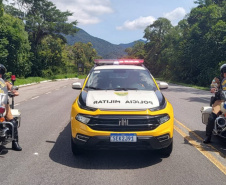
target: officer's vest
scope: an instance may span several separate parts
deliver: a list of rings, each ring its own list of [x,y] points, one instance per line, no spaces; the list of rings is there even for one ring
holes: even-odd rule
[[[221,89],[224,91],[226,91],[226,78],[223,78],[221,81]]]
[[[7,86],[5,82],[1,77],[0,80],[0,94],[6,94],[5,98],[3,99],[1,95],[0,98],[0,102],[3,102],[6,106],[8,99],[8,91]]]

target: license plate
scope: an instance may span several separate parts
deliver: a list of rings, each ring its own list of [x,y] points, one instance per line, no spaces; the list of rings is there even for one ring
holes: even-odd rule
[[[137,142],[137,138],[136,134],[110,134],[110,142]]]

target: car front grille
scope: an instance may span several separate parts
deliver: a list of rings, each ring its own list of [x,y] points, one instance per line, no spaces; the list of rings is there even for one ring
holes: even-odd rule
[[[150,116],[130,115],[100,115],[98,116],[92,117],[87,125],[92,129],[94,130],[101,131],[115,131],[119,132],[130,131],[146,131],[153,130],[159,126],[158,118],[164,115],[154,116]]]

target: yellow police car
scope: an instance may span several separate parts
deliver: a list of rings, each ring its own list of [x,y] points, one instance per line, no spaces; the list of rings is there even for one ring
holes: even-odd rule
[[[162,88],[167,88],[169,84],[163,83],[157,84],[155,80],[148,70],[143,64],[144,61],[140,59],[116,59],[114,60],[100,59],[95,61],[95,65],[90,72],[84,82],[83,86],[78,82],[72,84],[72,89],[81,89],[80,94],[73,103],[71,110],[71,148],[74,155],[81,154],[84,150],[95,149],[147,149],[158,150],[162,155],[169,156],[173,148],[173,133],[174,115],[172,106],[163,95],[160,90]]]

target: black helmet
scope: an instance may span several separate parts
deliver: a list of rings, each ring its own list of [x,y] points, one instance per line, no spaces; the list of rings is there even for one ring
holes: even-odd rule
[[[6,72],[7,71],[4,65],[0,64],[0,74],[4,75]]]

